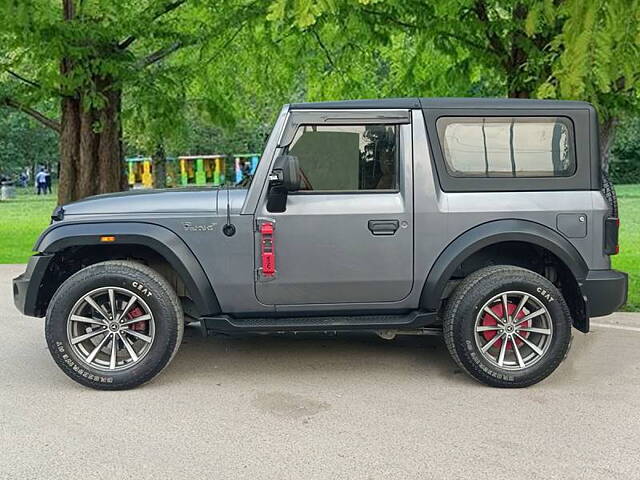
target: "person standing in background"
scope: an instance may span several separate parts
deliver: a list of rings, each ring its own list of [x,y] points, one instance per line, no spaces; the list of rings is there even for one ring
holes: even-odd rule
[[[52,184],[51,178],[51,174],[48,169],[49,168],[45,168],[44,173],[45,171],[45,192],[43,193],[47,193],[51,194],[52,193],[51,182]]]
[[[37,193],[38,195],[42,194],[46,194],[46,176],[44,167],[41,167],[39,172],[36,174],[35,179],[35,185],[37,189]]]

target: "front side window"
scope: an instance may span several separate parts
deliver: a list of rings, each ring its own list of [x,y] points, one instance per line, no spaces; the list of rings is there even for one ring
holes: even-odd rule
[[[575,174],[576,168],[572,124],[570,120],[560,117],[442,117],[437,120],[437,129],[448,173],[455,177],[567,177]]]
[[[288,149],[288,154],[298,157],[302,179],[302,190],[313,191],[398,191],[398,142],[399,128],[395,125],[372,124],[370,125],[304,125],[299,127]]]

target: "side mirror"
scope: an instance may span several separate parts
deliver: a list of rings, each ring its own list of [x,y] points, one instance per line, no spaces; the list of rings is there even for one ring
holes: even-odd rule
[[[301,181],[298,158],[290,155],[283,155],[276,158],[272,171],[268,178],[269,184],[269,190],[267,196],[267,210],[270,212],[276,212],[280,213],[285,211],[288,194],[288,192],[299,190]]]
[[[276,158],[271,174],[269,176],[269,185],[272,187],[283,187],[287,191],[295,191],[299,190],[301,181],[300,179],[299,162],[297,157],[290,155],[281,155]]]

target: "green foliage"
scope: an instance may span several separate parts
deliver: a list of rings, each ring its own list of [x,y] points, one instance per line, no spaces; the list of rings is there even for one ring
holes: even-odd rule
[[[405,64],[411,73],[425,73],[433,78],[445,76],[450,81],[442,82],[452,87],[446,94],[481,94],[470,83],[477,82],[477,77],[481,75],[484,89],[504,95],[511,92],[533,91],[540,73],[551,62],[541,48],[549,43],[554,29],[540,30],[536,28],[543,19],[554,14],[549,8],[555,8],[553,3],[536,1],[508,2],[490,2],[466,0],[453,0],[442,2],[414,0],[380,0],[376,1],[336,0],[330,8],[321,8],[322,4],[307,0],[298,0],[298,3],[314,4],[321,12],[316,11],[314,24],[298,21],[295,9],[281,8],[287,1],[277,0],[272,4],[281,7],[279,20],[282,25],[293,24],[303,32],[312,32],[321,36],[326,48],[320,48],[336,56],[354,49],[353,59],[373,55],[381,62],[399,61],[402,69],[405,58],[389,58],[385,52],[391,44],[406,44],[417,46],[424,54],[418,64],[413,57]],[[433,70],[428,58],[431,52],[447,62],[445,68]],[[337,35],[332,36],[330,24],[337,26]],[[333,62],[335,67],[345,68],[344,62]],[[518,57],[526,58],[526,62],[516,63]],[[534,14],[526,15],[531,7],[535,9]],[[530,32],[529,36],[524,33],[526,28]]]
[[[322,78],[321,94],[346,92],[347,96],[373,89],[361,88],[365,83],[353,61],[367,71],[373,85],[381,85],[378,91],[401,96],[412,86],[413,92],[430,95],[443,90],[445,94],[480,95],[492,94],[526,97],[580,99],[594,102],[604,120],[637,110],[637,86],[640,75],[640,0],[569,0],[562,2],[551,0],[492,1],[478,0],[425,1],[421,0],[337,0],[330,2],[316,2],[312,0],[272,0],[269,16],[283,32],[297,28],[301,37],[308,36],[324,44],[316,48],[316,59],[324,53],[330,65],[315,78]],[[397,46],[404,46],[406,50],[397,56],[393,55]],[[420,82],[420,76],[428,77],[430,81]],[[391,73],[401,71],[400,80]],[[389,80],[389,89],[385,88],[384,80]]]
[[[619,184],[640,183],[640,117],[627,118],[617,132],[614,146],[612,151],[613,157],[610,163],[610,174],[614,183]]]
[[[182,70],[178,68],[165,67],[147,70],[146,74],[130,84],[126,91],[124,114],[124,131],[125,141],[148,153],[154,150],[159,143],[169,144],[178,141],[185,136],[185,117],[186,88],[182,75]]]
[[[558,6],[558,17],[563,20],[563,29],[551,42],[548,51],[553,60],[552,73],[548,80],[539,86],[537,92],[539,96],[548,97],[586,100],[595,104],[603,119],[620,116],[627,112],[636,110],[638,106],[638,79],[640,75],[640,0],[609,0],[605,2],[598,0],[570,0]],[[549,25],[549,19],[545,25]]]
[[[38,165],[56,166],[58,154],[57,135],[53,132],[38,124],[18,112],[4,112],[0,117],[0,174],[15,175],[27,168],[32,168]]]
[[[40,106],[44,101],[56,104],[62,95],[80,95],[85,109],[103,107],[105,88],[122,90],[124,94],[124,119],[128,121],[129,139],[144,144],[175,134],[188,91],[201,70],[200,65],[217,61],[212,52],[223,46],[238,24],[243,26],[256,19],[265,22],[267,2],[235,0],[208,1],[208,0],[22,0],[0,2],[0,14],[5,19],[0,34],[0,106],[7,97],[29,106]],[[74,19],[65,21],[62,8],[65,3],[75,8]],[[226,96],[226,91],[208,92],[207,102],[211,104],[219,102],[215,95]]]

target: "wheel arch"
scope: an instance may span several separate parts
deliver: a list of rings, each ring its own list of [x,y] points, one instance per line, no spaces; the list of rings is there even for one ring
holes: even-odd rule
[[[202,316],[220,313],[220,306],[212,286],[203,268],[193,253],[182,239],[172,231],[160,225],[141,222],[83,222],[57,225],[52,226],[43,233],[34,246],[34,250],[52,256],[80,248],[93,250],[98,258],[111,259],[104,253],[110,248],[121,252],[126,251],[144,250],[153,252],[170,266],[182,282],[193,302],[191,306],[195,315]],[[45,293],[38,295],[36,311],[42,313],[54,292],[50,292],[49,298],[42,298]],[[116,237],[113,242],[105,243],[100,240],[105,236]],[[45,272],[44,284],[47,280]]]
[[[461,234],[446,247],[436,260],[427,275],[421,293],[420,304],[423,309],[430,311],[438,311],[446,294],[447,287],[455,272],[460,268],[464,261],[486,248],[509,242],[526,245],[542,249],[555,257],[571,276],[573,298],[566,299],[570,306],[575,327],[583,331],[589,331],[588,320],[579,284],[587,277],[588,268],[583,258],[574,246],[557,232],[543,225],[528,220],[508,219],[488,222],[473,228]]]

